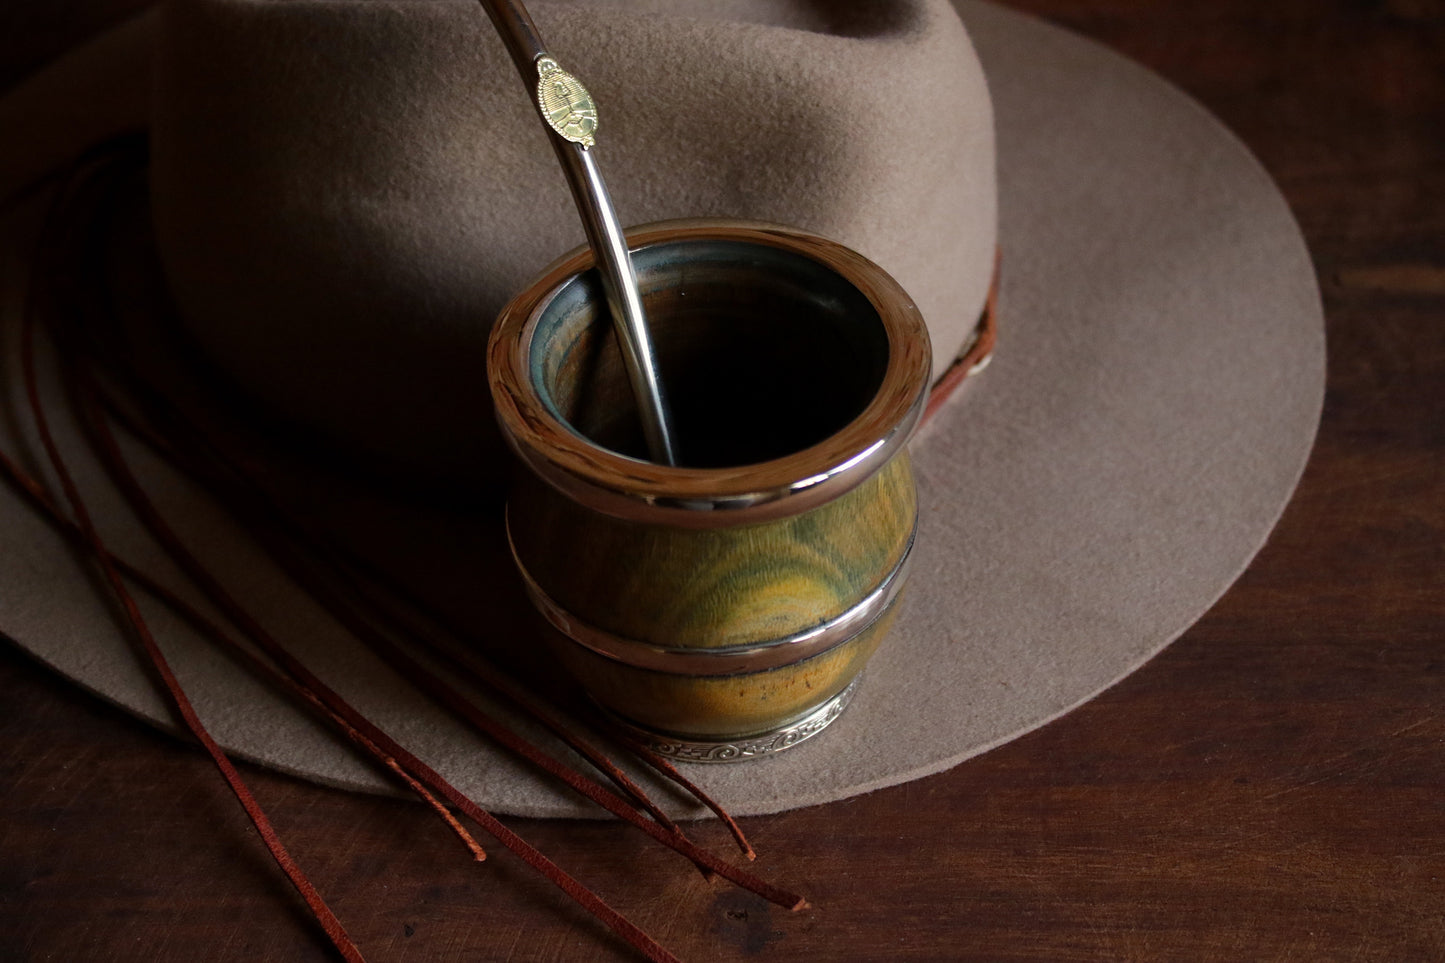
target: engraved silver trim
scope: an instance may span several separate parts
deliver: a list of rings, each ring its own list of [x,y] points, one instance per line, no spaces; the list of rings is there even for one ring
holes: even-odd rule
[[[685,738],[649,730],[625,719],[603,707],[602,711],[617,725],[651,751],[672,761],[711,764],[738,762],[781,752],[815,736],[838,718],[851,701],[860,683],[860,678],[855,678],[849,685],[802,718],[785,726],[752,736],[721,740]]]
[[[717,676],[763,671],[800,662],[853,639],[874,623],[892,604],[905,584],[917,532],[917,518],[898,562],[878,586],[856,604],[831,619],[788,636],[748,644],[714,648],[664,646],[621,636],[586,622],[557,603],[537,583],[519,557],[513,541],[508,510],[504,519],[509,549],[530,600],[547,621],[567,638],[596,654],[631,667],[689,676]]]

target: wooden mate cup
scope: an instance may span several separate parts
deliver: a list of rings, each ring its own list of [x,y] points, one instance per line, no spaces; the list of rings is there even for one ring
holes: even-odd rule
[[[658,752],[683,761],[729,761],[773,753],[817,734],[841,713],[896,612],[916,531],[917,506],[906,442],[921,417],[929,383],[931,352],[925,324],[909,297],[881,268],[842,245],[799,230],[749,222],[692,220],[658,223],[627,233],[672,418],[678,465],[650,462],[590,250],[581,248],[550,266],[502,311],[488,343],[489,375],[499,421],[524,470],[508,501],[507,522],[512,551],[550,645],[591,698]]]

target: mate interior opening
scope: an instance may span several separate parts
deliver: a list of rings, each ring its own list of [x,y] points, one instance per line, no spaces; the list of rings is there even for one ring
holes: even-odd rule
[[[696,240],[651,245],[633,255],[658,361],[660,376],[672,414],[674,440],[680,466],[707,468],[739,466],[770,460],[809,447],[837,432],[862,412],[880,388],[888,359],[888,339],[876,311],[864,296],[835,272],[794,252],[735,241]],[[636,409],[596,273],[591,270],[568,283],[545,308],[532,342],[531,375],[546,405],[574,430],[603,447],[640,459],[648,458]]]

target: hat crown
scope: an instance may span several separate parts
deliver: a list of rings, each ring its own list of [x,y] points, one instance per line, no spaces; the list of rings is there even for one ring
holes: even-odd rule
[[[496,312],[543,267],[584,238],[539,121],[485,15],[471,3],[173,0],[164,7],[153,130],[153,203],[160,253],[183,320],[206,355],[265,408],[364,452],[431,474],[470,479],[490,472],[495,437],[483,371],[485,338]],[[992,114],[986,85],[965,31],[947,0],[900,0],[887,4],[679,2],[532,3],[532,13],[556,55],[586,83],[607,119],[607,138],[596,148],[624,224],[690,216],[754,218],[795,225],[839,240],[881,264],[907,288],[929,322],[939,372],[971,331],[986,295],[996,240]],[[929,90],[928,110],[917,110],[917,90]]]

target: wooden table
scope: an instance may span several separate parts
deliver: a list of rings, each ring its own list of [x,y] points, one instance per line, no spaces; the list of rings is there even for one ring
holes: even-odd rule
[[[1281,524],[1246,575],[1198,625],[1138,673],[1065,719],[942,775],[824,807],[747,820],[764,875],[805,891],[815,908],[792,915],[701,876],[636,832],[611,824],[514,820],[510,823],[682,957],[692,960],[1445,960],[1445,7],[1434,0],[1292,0],[1163,5],[1133,0],[1012,0],[1114,46],[1173,80],[1223,118],[1262,159],[1294,206],[1319,267],[1331,343],[1328,395],[1316,453]],[[40,670],[12,644],[0,643],[0,959],[65,961],[330,960],[333,956],[206,758]],[[296,855],[372,961],[632,959],[624,946],[515,860],[500,855],[477,868],[420,805],[335,792],[247,766],[244,772]],[[136,1],[60,4],[28,0],[1,14],[5,83]],[[702,841],[723,845],[722,830],[707,826]]]

